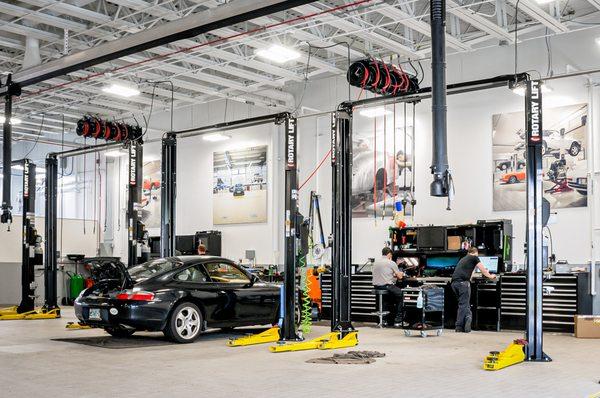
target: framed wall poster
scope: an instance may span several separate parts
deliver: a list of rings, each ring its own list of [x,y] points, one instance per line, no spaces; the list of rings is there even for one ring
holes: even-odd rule
[[[217,225],[232,224],[262,223],[267,221],[267,203],[268,199],[267,180],[268,175],[267,152],[268,146],[264,145],[213,153],[213,224]]]
[[[587,104],[576,104],[560,107],[543,109],[543,144],[542,148],[543,158],[543,182],[544,196],[550,203],[552,208],[587,207],[587,132],[588,110]],[[524,126],[524,112],[492,115],[493,129],[492,150],[493,172],[493,211],[525,210],[526,206],[526,185],[525,180],[526,150]]]

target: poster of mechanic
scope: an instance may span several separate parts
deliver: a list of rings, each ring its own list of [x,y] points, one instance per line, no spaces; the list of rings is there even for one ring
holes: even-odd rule
[[[368,217],[392,217],[395,199],[400,203],[404,200],[407,204],[402,211],[406,216],[411,215],[412,211],[410,203],[413,197],[412,165],[413,131],[412,126],[407,126],[405,135],[404,126],[396,128],[394,133],[392,117],[388,117],[385,134],[382,118],[378,118],[377,129],[373,127],[366,127],[359,123],[354,131],[353,154],[353,173],[351,202],[353,217],[359,218]],[[366,125],[376,126],[372,120]]]
[[[587,207],[587,176],[586,141],[588,113],[588,104],[576,104],[552,108],[543,108],[543,182],[544,196],[550,203],[552,208]],[[525,160],[526,152],[523,112],[493,115],[493,150],[493,211],[524,210],[526,205]]]
[[[267,222],[267,174],[268,170],[267,155],[267,145],[217,152],[213,152],[213,221],[214,225],[233,224],[258,223]]]
[[[142,192],[141,215],[141,220],[147,228],[160,228],[160,217],[161,213],[160,196],[161,172],[161,164],[160,160],[155,160],[153,161],[145,162],[143,166],[143,179]]]

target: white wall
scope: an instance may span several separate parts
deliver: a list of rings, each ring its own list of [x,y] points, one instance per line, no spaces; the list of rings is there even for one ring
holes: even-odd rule
[[[498,113],[523,111],[524,100],[506,88],[448,96],[448,155],[456,187],[456,195],[451,211],[446,211],[446,200],[429,196],[431,149],[431,102],[426,100],[417,105],[416,136],[416,197],[418,201],[414,223],[419,224],[433,224],[440,225],[473,222],[479,219],[510,218],[513,222],[515,239],[513,243],[515,261],[522,264],[525,227],[525,211],[493,212],[492,207],[492,115]],[[557,259],[567,259],[571,263],[585,263],[590,259],[589,208],[557,209],[557,223],[551,226]],[[448,83],[464,81],[513,73],[513,47],[495,47],[473,53],[450,56],[448,60]],[[600,50],[594,41],[599,29],[551,38],[554,73],[564,73],[568,64],[581,70],[600,67]],[[353,230],[353,262],[362,263],[369,257],[376,256],[388,237],[387,229],[391,224],[390,220],[354,219]],[[304,97],[303,105],[324,111],[334,109],[336,105],[347,98],[347,84],[343,76],[310,82]],[[587,77],[554,80],[549,83],[554,91],[543,98],[545,108],[588,101]],[[538,40],[521,43],[519,51],[519,70],[541,70],[546,74],[547,62],[545,42]],[[318,173],[318,190],[324,197],[324,209],[328,213],[330,189],[330,168]],[[320,157],[329,147],[328,120],[322,127],[321,134],[316,145]],[[303,151],[311,151],[315,143],[306,143]],[[430,76],[429,64],[424,64],[426,75]],[[358,97],[358,90],[352,90],[352,98]],[[362,123],[357,117],[354,123]],[[534,78],[539,74],[531,71]],[[429,85],[426,78],[423,86]]]
[[[245,249],[256,249],[258,263],[281,262],[281,249],[283,221],[283,175],[272,180],[274,170],[281,170],[281,161],[276,151],[283,146],[282,137],[272,129],[255,127],[231,133],[233,139],[225,143],[210,144],[198,138],[180,139],[179,144],[178,173],[177,234],[189,234],[198,230],[217,229],[223,231],[224,255],[236,259],[242,257]],[[418,202],[415,219],[418,224],[448,224],[473,222],[479,219],[509,218],[513,220],[515,237],[514,246],[515,260],[522,263],[524,234],[524,212],[493,212],[492,207],[492,113],[523,111],[523,100],[505,88],[490,90],[448,97],[448,121],[449,159],[456,185],[456,195],[452,211],[446,211],[446,200],[429,197],[428,189],[431,178],[429,171],[431,157],[430,102],[425,100],[417,106],[416,139],[416,193]],[[212,152],[239,145],[245,142],[269,144],[270,188],[274,190],[269,197],[269,220],[266,224],[225,226],[212,225],[212,199],[211,194]],[[513,46],[487,48],[478,52],[448,56],[448,82],[451,83],[513,73]],[[589,212],[587,208],[558,210],[558,223],[552,227],[556,256],[574,263],[586,262],[589,257]],[[600,51],[594,41],[599,29],[592,30],[550,38],[554,73],[564,73],[568,66],[583,69],[598,67]],[[225,100],[212,103],[181,109],[175,112],[174,123],[175,130],[249,117],[273,112],[229,100],[225,114]],[[299,119],[299,162],[300,182],[304,181],[329,149],[329,116]],[[377,254],[388,237],[389,220],[355,219],[353,231],[353,262],[360,263]],[[301,105],[323,111],[332,110],[342,101],[347,99],[347,84],[344,76],[310,81]],[[326,162],[318,173],[300,192],[301,211],[307,215],[309,192],[316,189],[322,196],[322,209],[326,231],[330,230],[330,201],[331,181],[330,164]],[[552,81],[554,92],[543,99],[546,107],[587,101],[586,78]],[[541,40],[523,41],[519,47],[519,70],[540,70],[544,76],[547,71],[546,43]],[[151,119],[151,128],[166,132],[170,127],[169,114],[157,112]],[[159,157],[160,145],[157,141],[145,144],[145,161]],[[424,63],[426,78],[422,85],[428,86],[429,65]],[[150,141],[160,139],[160,133],[149,134]],[[358,97],[358,90],[352,89],[352,98]],[[300,98],[301,84],[297,89],[296,98]]]

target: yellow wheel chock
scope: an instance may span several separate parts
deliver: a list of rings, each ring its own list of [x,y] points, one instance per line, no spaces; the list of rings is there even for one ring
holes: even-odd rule
[[[74,330],[78,330],[91,329],[92,327],[88,325],[84,324],[80,322],[67,322],[66,326],[64,327],[67,329]]]
[[[227,346],[232,347],[254,345],[259,344],[270,343],[278,341],[280,337],[279,331],[279,327],[273,327],[260,333],[241,337],[235,338],[230,338],[228,342],[227,341]]]
[[[0,313],[0,320],[25,320],[48,319],[55,319],[61,317],[59,307],[48,311],[41,308],[35,310],[22,313],[17,313],[16,311],[12,313]]]
[[[522,339],[518,339],[511,343],[503,352],[491,351],[489,355],[485,357],[482,369],[492,371],[499,370],[524,361],[525,359],[525,350],[528,342]]]
[[[358,345],[358,331],[352,331],[347,334],[343,338],[341,332],[331,332],[311,340],[303,342],[294,342],[287,343],[283,342],[279,344],[269,347],[269,350],[274,353],[283,352],[287,352],[308,350],[317,349],[322,350],[346,348]]]

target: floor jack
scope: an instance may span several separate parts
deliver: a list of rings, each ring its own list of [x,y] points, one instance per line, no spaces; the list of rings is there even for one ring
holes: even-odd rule
[[[511,343],[503,352],[491,351],[489,355],[485,357],[483,367],[484,370],[494,371],[495,370],[499,370],[515,364],[523,362],[526,358],[525,351],[528,342],[523,339],[518,339]]]

